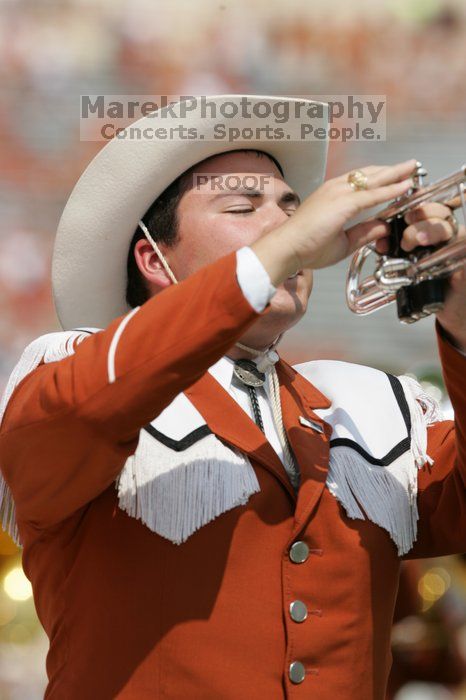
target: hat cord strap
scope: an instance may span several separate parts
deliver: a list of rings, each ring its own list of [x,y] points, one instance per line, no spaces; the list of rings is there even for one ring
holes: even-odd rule
[[[154,240],[144,222],[141,220],[138,222],[145,235],[148,240],[157,254],[163,266],[169,277],[174,284],[177,284],[178,282],[168,263],[157,244]]]

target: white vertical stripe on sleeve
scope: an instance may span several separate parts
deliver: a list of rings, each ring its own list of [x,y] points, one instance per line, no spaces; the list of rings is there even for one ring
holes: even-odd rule
[[[277,290],[272,284],[269,275],[257,256],[250,247],[245,246],[236,251],[237,264],[236,273],[238,282],[245,297],[256,312],[261,313]]]
[[[118,343],[123,332],[127,324],[132,317],[140,308],[140,306],[137,306],[123,318],[118,327],[112,339],[109,350],[108,357],[108,375],[109,383],[113,383],[116,379],[115,370],[115,356]]]

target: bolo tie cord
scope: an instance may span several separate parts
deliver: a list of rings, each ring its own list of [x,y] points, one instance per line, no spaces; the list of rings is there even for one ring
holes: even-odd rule
[[[275,365],[279,358],[278,354],[274,350],[282,336],[280,335],[266,351],[259,351],[237,341],[236,346],[249,352],[258,359],[256,368],[260,371],[265,371],[268,376],[268,385],[273,418],[284,456],[284,466],[290,480],[295,490],[299,489],[300,477],[299,468],[293,453],[284,427],[281,407],[280,388],[277,371]],[[255,417],[255,421],[264,433],[263,424],[255,389],[251,387],[253,391],[249,393]],[[253,407],[257,404],[258,415]],[[252,396],[254,393],[254,400]]]
[[[263,422],[258,401],[257,392],[255,387],[247,387],[250,399],[255,421],[261,431],[265,434]]]

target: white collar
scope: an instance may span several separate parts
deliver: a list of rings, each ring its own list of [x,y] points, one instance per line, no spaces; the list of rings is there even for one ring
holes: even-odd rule
[[[233,360],[225,355],[219,359],[216,363],[211,366],[208,370],[212,375],[221,385],[226,391],[229,391],[233,375],[234,360]]]

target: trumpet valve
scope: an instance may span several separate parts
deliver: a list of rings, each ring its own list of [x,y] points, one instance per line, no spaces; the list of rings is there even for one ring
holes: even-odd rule
[[[412,179],[413,179],[413,190],[416,190],[425,185],[424,179],[427,177],[428,173],[426,169],[423,166],[421,162],[417,161],[416,165]]]
[[[391,258],[387,257],[382,259],[380,263],[374,271],[374,277],[378,285],[382,288],[388,291],[393,291],[405,286],[411,285],[415,278],[415,272],[412,264],[409,259],[401,258]]]

